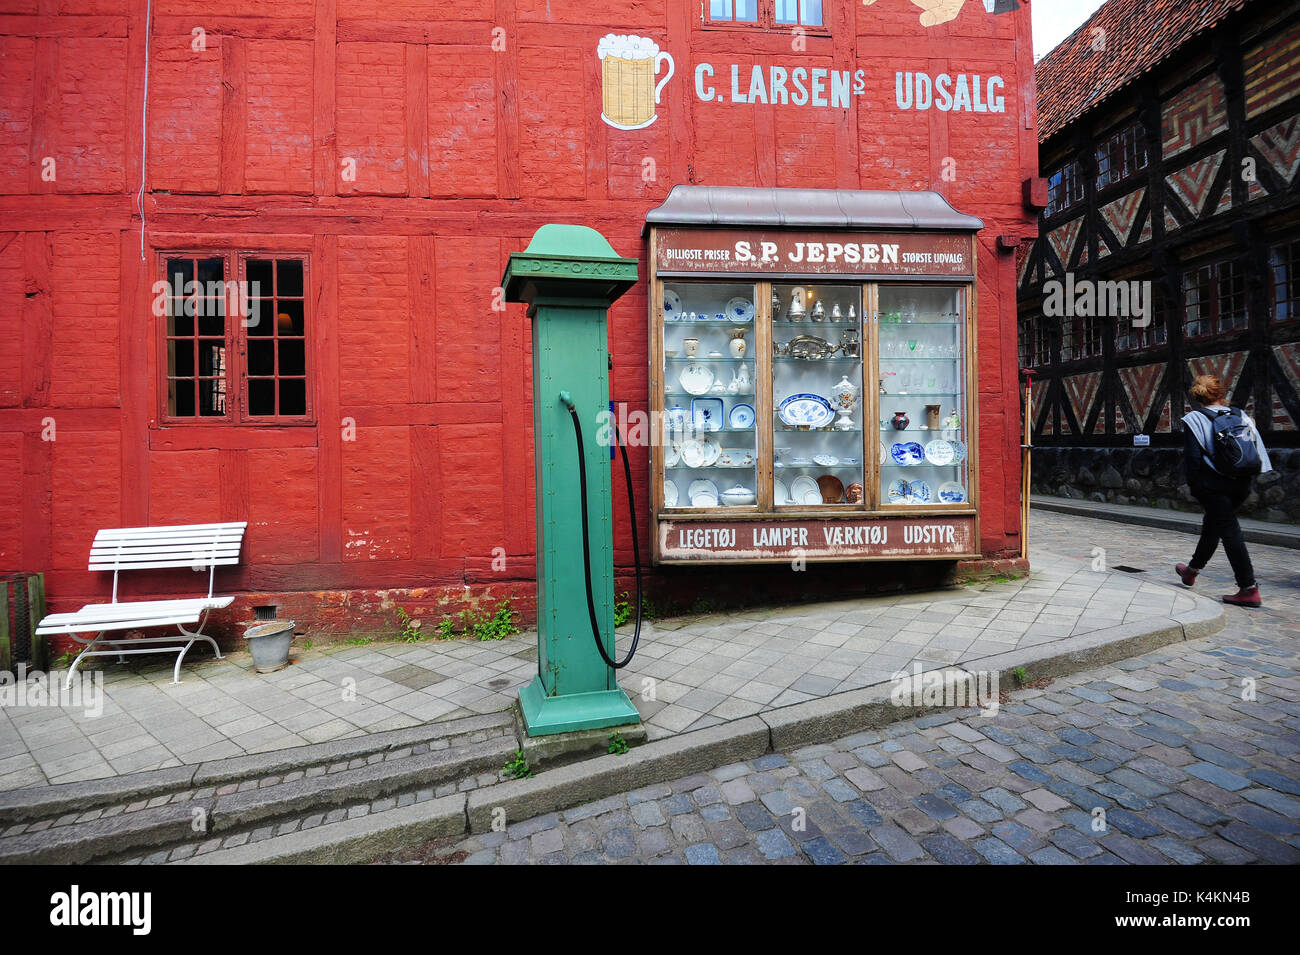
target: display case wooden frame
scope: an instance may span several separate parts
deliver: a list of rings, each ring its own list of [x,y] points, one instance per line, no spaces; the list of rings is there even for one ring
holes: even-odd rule
[[[944,247],[962,249],[964,273],[949,275],[910,271],[889,272],[750,270],[734,260],[712,267],[661,268],[664,232],[717,245],[722,237],[753,236],[756,230],[690,230],[649,228],[649,373],[651,421],[665,422],[664,285],[698,282],[753,285],[754,296],[756,504],[710,508],[664,507],[665,468],[662,430],[656,427],[650,452],[652,547],[655,564],[784,563],[797,556],[811,562],[917,559],[955,560],[979,557],[978,415],[975,383],[976,303],[974,235],[937,234]],[[774,432],[772,284],[808,284],[861,285],[861,442],[864,499],[859,505],[781,506],[774,505]],[[878,451],[880,432],[866,423],[879,421],[879,288],[886,283],[960,289],[964,326],[959,383],[963,394],[963,419],[968,449],[968,499],[964,504],[895,505],[885,502]],[[729,525],[751,527],[759,522],[795,539],[767,545],[702,548],[686,557],[665,547],[663,529],[696,528],[695,535],[705,539],[724,535]],[[799,530],[819,529],[828,537],[867,538],[867,545],[798,546]],[[958,530],[956,545],[947,547],[929,541],[927,526],[942,536],[945,521]],[[889,239],[892,235],[852,232],[838,237],[846,241]],[[903,546],[888,540],[892,528],[902,528]],[[908,247],[925,243],[926,235],[910,232]]]

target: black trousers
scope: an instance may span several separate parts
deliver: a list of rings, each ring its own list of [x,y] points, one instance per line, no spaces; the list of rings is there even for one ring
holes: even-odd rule
[[[1201,536],[1190,564],[1191,568],[1197,570],[1203,569],[1214,554],[1221,540],[1239,587],[1246,588],[1256,584],[1253,568],[1236,514],[1237,510],[1251,491],[1250,478],[1228,479],[1215,473],[1201,474],[1189,484],[1190,490],[1205,510]]]

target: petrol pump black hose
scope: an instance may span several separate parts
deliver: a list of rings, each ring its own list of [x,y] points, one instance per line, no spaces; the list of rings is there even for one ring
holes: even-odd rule
[[[584,575],[588,608],[593,637],[599,654],[607,665],[616,670],[626,667],[632,660],[638,645],[642,623],[642,575],[631,469],[625,443],[616,423],[612,422],[624,467],[630,515],[636,586],[636,608],[635,627],[630,648],[623,661],[617,662],[611,658],[603,645],[594,605],[594,598],[591,577],[591,562],[584,444],[579,417],[572,399],[566,394],[561,394],[561,399],[568,409],[573,421],[578,454],[582,533],[584,557]]]

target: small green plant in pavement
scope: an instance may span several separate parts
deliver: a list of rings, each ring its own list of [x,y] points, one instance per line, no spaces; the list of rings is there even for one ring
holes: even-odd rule
[[[437,632],[440,639],[448,640],[456,638],[456,632],[452,618],[446,616],[438,625]]]
[[[470,611],[462,611],[455,617],[446,617],[438,624],[438,636],[443,639],[451,639],[459,635],[468,635],[480,641],[499,640],[522,632],[515,622],[517,613],[512,607],[510,598],[501,601],[492,612],[475,613]]]
[[[507,775],[515,779],[530,778],[533,776],[533,772],[528,763],[522,750],[516,750],[514,757],[503,766],[502,772]]]
[[[623,592],[616,601],[614,605],[614,622],[616,627],[621,626],[629,620],[632,614],[632,609],[628,592]]]
[[[1028,682],[1028,677],[1026,669],[1023,667],[1017,667],[1013,672],[1014,677],[1018,685],[1023,686]]]
[[[615,755],[622,755],[627,753],[629,749],[628,743],[621,733],[615,732],[609,736],[610,743],[608,753]]]
[[[405,608],[397,607],[397,614],[402,625],[400,637],[404,642],[412,643],[421,641],[423,637],[419,621],[414,620]]]

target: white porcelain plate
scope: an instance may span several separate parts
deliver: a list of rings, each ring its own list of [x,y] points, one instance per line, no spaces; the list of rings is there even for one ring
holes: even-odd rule
[[[962,441],[954,439],[949,442],[953,449],[954,454],[953,463],[961,463],[965,461],[967,456],[967,445]]]
[[[677,467],[681,460],[682,446],[682,442],[678,440],[673,440],[665,447],[664,456],[664,466],[668,468]]]
[[[793,481],[791,485],[791,497],[797,504],[811,505],[822,504],[821,492],[815,480],[807,476],[801,476]]]
[[[706,479],[697,479],[691,483],[689,488],[690,502],[693,507],[716,507],[718,503],[718,491],[714,482]]]
[[[834,419],[835,414],[829,401],[820,395],[808,394],[796,394],[788,397],[781,402],[778,409],[779,416],[787,426],[820,428],[830,423]]]
[[[683,441],[681,458],[684,465],[690,468],[697,468],[712,467],[718,460],[722,451],[720,444],[715,439],[708,435],[702,435]]]
[[[946,466],[953,462],[955,455],[951,442],[941,439],[935,439],[925,444],[925,458],[930,464],[938,466]]]
[[[696,362],[690,362],[681,372],[678,379],[684,391],[689,394],[698,396],[707,394],[714,383],[715,377],[713,371],[706,365]]]
[[[665,321],[680,321],[683,317],[682,308],[680,298],[676,292],[669,290],[665,290],[663,307]]]
[[[818,454],[813,457],[813,462],[818,465],[824,467],[833,467],[839,464],[839,458],[834,455],[828,454]]]
[[[674,482],[666,479],[664,489],[664,505],[668,508],[673,508],[678,506],[679,494],[678,488]]]
[[[928,483],[922,480],[911,481],[911,500],[907,503],[916,504],[926,504],[933,502],[933,493]]]
[[[755,306],[751,301],[738,297],[727,301],[725,308],[726,314],[732,323],[747,324],[753,321],[755,316]]]
[[[723,450],[718,460],[718,466],[723,467],[749,468],[754,466],[754,453],[751,449],[735,448],[728,448]]]

